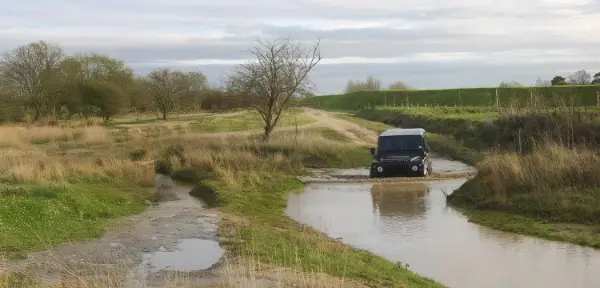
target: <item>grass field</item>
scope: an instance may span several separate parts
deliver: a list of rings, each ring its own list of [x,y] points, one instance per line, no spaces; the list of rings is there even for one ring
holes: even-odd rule
[[[240,115],[225,117],[206,117],[195,120],[189,124],[193,130],[199,132],[228,132],[252,130],[262,129],[264,121],[258,112],[254,111],[250,111]],[[301,110],[293,109],[288,113],[282,114],[277,126],[282,127],[308,124],[317,121],[314,119],[302,114]]]
[[[585,86],[563,86],[541,87],[495,88],[474,88],[397,91],[392,90],[376,91],[362,91],[343,94],[313,97],[303,100],[302,105],[320,109],[335,110],[358,110],[370,107],[383,106],[393,107],[404,106],[412,107],[427,106],[444,106],[448,107],[463,106],[470,107],[474,106],[480,107],[539,106],[563,106],[563,105],[587,107],[598,106],[597,97],[598,85],[587,85]]]

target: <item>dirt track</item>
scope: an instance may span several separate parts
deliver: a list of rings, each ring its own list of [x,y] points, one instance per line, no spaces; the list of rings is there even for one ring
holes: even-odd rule
[[[366,145],[373,145],[377,140],[377,133],[362,127],[356,124],[336,117],[335,113],[308,108],[303,108],[305,114],[313,118],[318,121],[307,124],[297,126],[276,127],[274,131],[280,132],[309,129],[315,127],[326,127],[334,130],[352,140],[355,144],[363,146]],[[234,136],[259,134],[263,132],[262,130],[258,129],[256,130],[229,132],[201,133],[204,136]]]

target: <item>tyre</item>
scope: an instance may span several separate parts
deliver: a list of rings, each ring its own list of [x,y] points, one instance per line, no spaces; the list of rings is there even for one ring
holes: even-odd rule
[[[431,168],[430,168],[431,166],[430,165],[426,165],[423,170],[419,172],[419,176],[422,177],[426,177],[430,174]]]
[[[378,176],[376,171],[373,170],[375,169],[370,169],[369,178],[377,178]]]

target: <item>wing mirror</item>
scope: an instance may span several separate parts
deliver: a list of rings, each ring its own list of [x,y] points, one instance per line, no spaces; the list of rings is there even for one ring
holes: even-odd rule
[[[369,148],[371,155],[375,156],[376,155],[376,151],[375,148]]]

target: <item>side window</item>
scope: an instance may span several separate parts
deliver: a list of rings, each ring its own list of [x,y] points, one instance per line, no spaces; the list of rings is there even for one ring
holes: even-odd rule
[[[425,136],[423,139],[424,144],[424,148],[425,152],[429,152],[429,150],[430,150]]]

